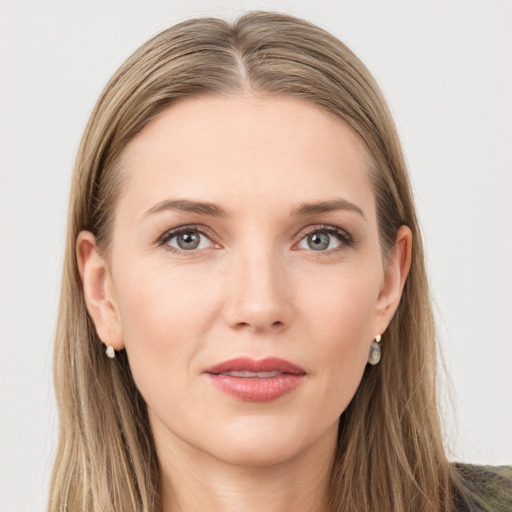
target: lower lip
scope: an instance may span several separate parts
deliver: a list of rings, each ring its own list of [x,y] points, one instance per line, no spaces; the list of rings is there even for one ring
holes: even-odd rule
[[[297,388],[301,383],[304,378],[304,374],[285,374],[268,378],[246,378],[215,374],[208,374],[214,386],[226,393],[230,395],[245,401],[256,402],[265,402],[275,400]]]

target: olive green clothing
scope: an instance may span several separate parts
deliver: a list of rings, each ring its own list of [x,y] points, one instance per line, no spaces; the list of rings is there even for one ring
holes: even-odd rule
[[[459,474],[464,485],[469,492],[463,498],[461,495],[457,501],[457,512],[512,512],[512,466],[481,466],[456,463],[455,466]]]

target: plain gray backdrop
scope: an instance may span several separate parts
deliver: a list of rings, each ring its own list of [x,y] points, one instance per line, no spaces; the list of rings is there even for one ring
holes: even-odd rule
[[[212,15],[232,19],[244,10],[264,9],[281,11],[307,18],[337,35],[361,57],[379,81],[394,113],[409,166],[425,238],[429,268],[442,345],[453,386],[454,407],[447,401],[448,387],[442,386],[447,443],[451,459],[480,463],[499,464],[512,463],[512,328],[512,286],[511,185],[512,99],[511,2],[507,0],[393,0],[267,1],[61,0],[0,0],[0,140],[1,144],[0,227],[0,512],[44,511],[58,422],[51,380],[52,347],[59,290],[68,189],[75,153],[90,111],[108,78],[129,54],[156,32],[194,15]]]

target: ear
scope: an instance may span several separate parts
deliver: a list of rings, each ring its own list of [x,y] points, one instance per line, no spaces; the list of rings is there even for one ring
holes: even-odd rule
[[[410,228],[406,226],[401,226],[398,231],[396,236],[396,240],[391,250],[384,272],[384,278],[377,302],[375,335],[381,334],[385,331],[398,307],[404,286],[410,269],[412,249],[412,234]]]
[[[94,235],[88,231],[81,231],[77,237],[76,246],[76,254],[79,272],[82,283],[85,301],[88,312],[95,326],[98,336],[105,345],[111,345],[116,350],[124,349],[120,320],[116,303],[110,274],[105,260],[99,253]]]

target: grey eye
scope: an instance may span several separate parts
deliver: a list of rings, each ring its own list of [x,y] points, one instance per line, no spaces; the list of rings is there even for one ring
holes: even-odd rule
[[[330,233],[327,228],[323,228],[311,232],[300,241],[298,245],[299,248],[312,250],[317,252],[322,251],[331,250],[336,248],[343,244],[343,235],[333,228],[334,233]]]
[[[199,249],[203,249],[209,247],[210,241],[208,237],[197,231],[191,231],[184,231],[173,236],[165,243],[172,247],[184,251],[193,251]]]
[[[182,233],[177,236],[177,243],[180,248],[184,250],[188,250],[195,249],[199,246],[200,238],[199,233]]]
[[[328,248],[332,237],[328,234],[319,232],[315,232],[307,235],[307,243],[309,248],[316,251],[324,250]]]

